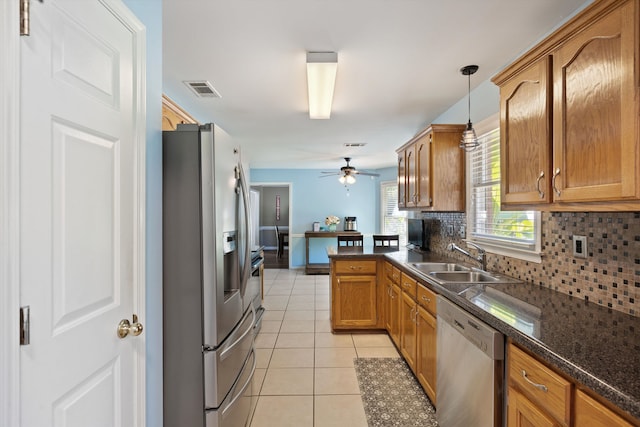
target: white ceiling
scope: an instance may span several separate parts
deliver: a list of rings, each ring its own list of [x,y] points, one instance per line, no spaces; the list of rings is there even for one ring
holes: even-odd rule
[[[198,110],[199,120],[216,122],[238,141],[252,168],[340,168],[345,156],[353,157],[352,164],[363,170],[396,165],[395,150],[467,94],[467,78],[458,71],[463,65],[476,64],[481,68],[471,79],[472,88],[490,78],[583,5],[584,0],[163,0],[163,85],[165,94],[179,103]],[[338,51],[338,69],[331,120],[309,120],[307,106],[305,51]],[[208,80],[221,95],[221,99],[195,98],[184,80]],[[362,148],[345,148],[343,143],[367,143]]]

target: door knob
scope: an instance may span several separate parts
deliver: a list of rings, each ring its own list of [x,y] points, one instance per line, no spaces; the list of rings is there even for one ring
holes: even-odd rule
[[[138,318],[136,314],[133,314],[132,323],[131,323],[126,319],[121,320],[118,325],[117,332],[118,336],[122,339],[126,337],[130,333],[135,336],[137,336],[141,334],[143,330],[143,325],[138,322]]]

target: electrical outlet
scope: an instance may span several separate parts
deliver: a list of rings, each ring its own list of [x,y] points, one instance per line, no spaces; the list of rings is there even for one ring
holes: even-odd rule
[[[453,225],[450,224],[446,226],[447,234],[449,236],[453,236],[454,234],[454,229]]]
[[[465,226],[463,225],[461,225],[458,231],[459,237],[464,238],[466,238]]]
[[[587,258],[587,240],[586,236],[573,235],[573,256],[579,258]]]

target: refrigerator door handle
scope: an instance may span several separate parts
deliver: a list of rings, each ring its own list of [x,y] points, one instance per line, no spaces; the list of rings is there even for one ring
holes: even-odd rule
[[[249,195],[246,181],[246,177],[241,162],[238,166],[241,191],[243,200],[244,221],[245,230],[243,230],[244,250],[244,262],[241,277],[241,295],[244,296],[248,279],[251,272],[251,263],[250,240],[249,232],[250,228],[250,223],[249,225],[250,218]]]

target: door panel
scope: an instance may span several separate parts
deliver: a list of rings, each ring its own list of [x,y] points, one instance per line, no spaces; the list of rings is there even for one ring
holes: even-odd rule
[[[143,354],[143,336],[118,338],[116,331],[121,319],[131,320],[135,311],[134,296],[144,284],[138,282],[141,266],[136,263],[144,249],[140,236],[144,173],[135,166],[144,164],[139,147],[139,130],[143,123],[137,121],[141,90],[139,41],[134,27],[141,28],[131,13],[118,2],[59,0],[55,2],[31,2],[31,36],[21,38],[20,219],[20,301],[31,308],[31,343],[20,350],[20,394],[22,426],[129,426],[138,424],[135,403],[144,406],[143,384],[138,384],[137,357]]]

